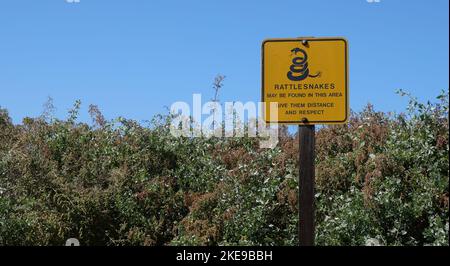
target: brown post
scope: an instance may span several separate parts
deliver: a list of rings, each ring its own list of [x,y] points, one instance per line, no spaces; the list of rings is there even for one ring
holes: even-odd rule
[[[315,232],[314,215],[315,209],[314,202],[315,190],[314,192],[315,176],[315,168],[314,164],[315,156],[315,125],[301,125],[299,128],[299,242],[300,246],[313,246],[314,244]]]

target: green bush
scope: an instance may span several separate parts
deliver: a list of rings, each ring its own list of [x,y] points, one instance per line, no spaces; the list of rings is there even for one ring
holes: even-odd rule
[[[0,108],[0,245],[63,245],[68,238],[77,237],[83,245],[298,245],[298,136],[289,134],[285,128],[281,128],[279,145],[273,149],[259,149],[257,138],[176,138],[171,135],[168,126],[173,117],[158,115],[147,126],[122,118],[106,121],[95,105],[89,108],[94,121],[92,125],[77,122],[81,102],[77,101],[66,120],[55,119],[47,112],[39,118],[26,118],[21,125],[13,125],[6,110]],[[359,113],[353,113],[348,125],[320,127],[316,133],[316,237],[318,245],[448,245],[449,223],[448,92],[440,94],[437,103],[420,103],[411,96],[407,114],[393,115],[375,111],[371,105]]]

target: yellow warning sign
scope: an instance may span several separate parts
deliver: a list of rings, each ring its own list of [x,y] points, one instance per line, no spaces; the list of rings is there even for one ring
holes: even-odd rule
[[[285,39],[269,39],[264,41],[262,45],[262,102],[264,102],[264,117],[267,123],[301,124],[341,124],[347,122],[349,110],[348,93],[348,46],[345,38],[307,38]],[[279,108],[270,108],[271,104]]]

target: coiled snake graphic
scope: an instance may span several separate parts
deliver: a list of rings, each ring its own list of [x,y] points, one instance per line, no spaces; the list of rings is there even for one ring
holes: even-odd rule
[[[287,74],[287,76],[290,80],[295,81],[300,81],[305,79],[309,77],[315,78],[320,76],[322,72],[317,72],[316,74],[312,75],[309,74],[308,64],[307,61],[308,57],[306,52],[303,50],[299,48],[295,48],[290,51],[297,57],[295,57],[294,57],[292,61],[292,65],[290,66],[290,70]],[[297,52],[302,54],[298,56],[297,56]]]

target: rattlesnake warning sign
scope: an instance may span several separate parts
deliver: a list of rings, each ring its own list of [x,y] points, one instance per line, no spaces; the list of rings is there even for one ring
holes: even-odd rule
[[[342,124],[347,122],[349,112],[348,77],[348,44],[344,38],[338,37],[334,38],[306,38],[284,39],[268,39],[262,42],[262,102],[264,102],[264,119],[269,123],[296,124]]]

